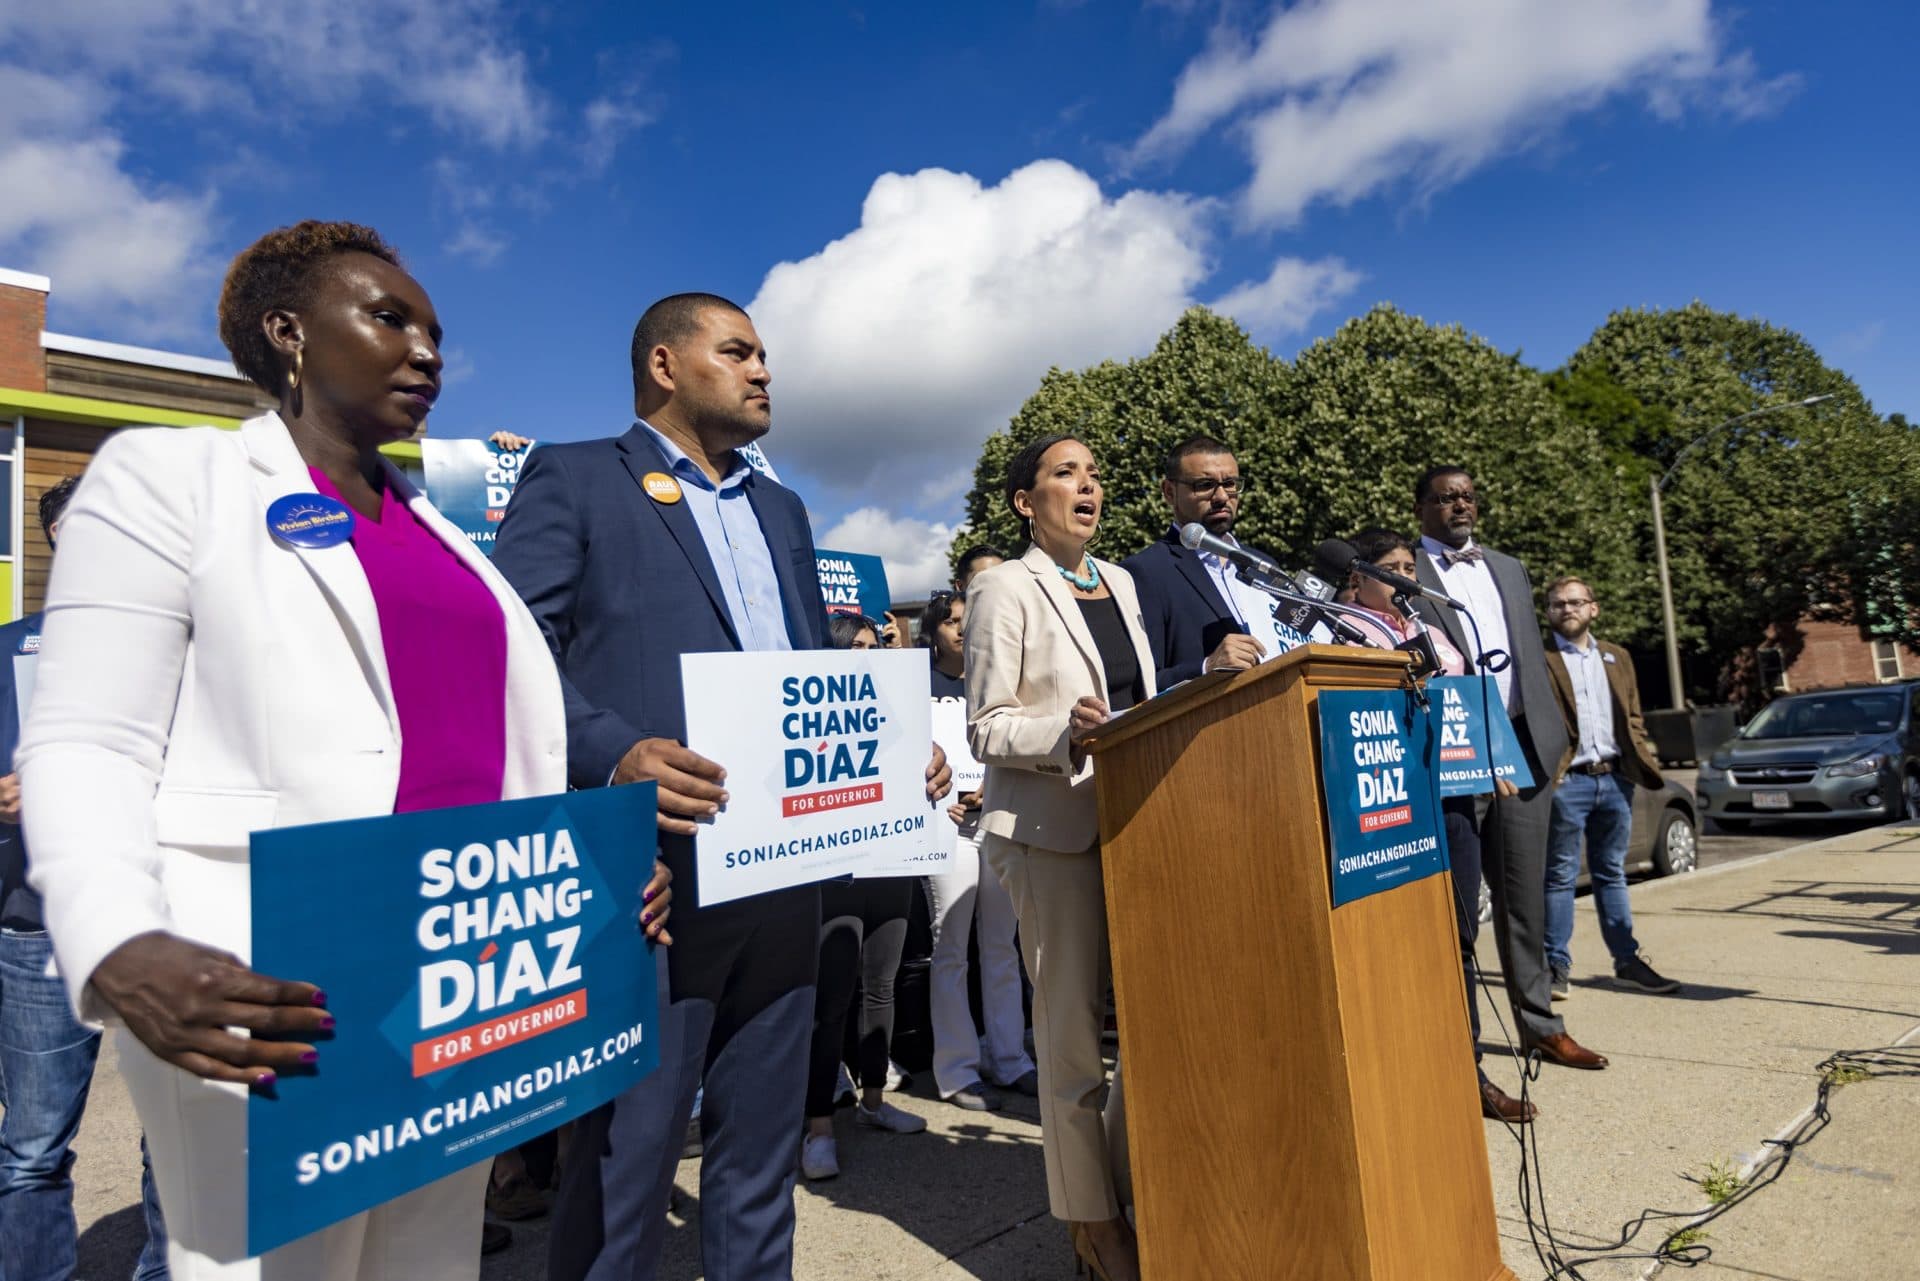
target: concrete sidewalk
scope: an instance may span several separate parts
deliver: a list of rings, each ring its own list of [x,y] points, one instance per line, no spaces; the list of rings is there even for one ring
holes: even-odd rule
[[[1638,934],[1659,968],[1689,985],[1678,998],[1615,991],[1589,899],[1581,898],[1574,944],[1574,998],[1561,1007],[1576,1038],[1612,1057],[1608,1071],[1586,1074],[1548,1066],[1529,1088],[1544,1113],[1536,1135],[1544,1204],[1563,1257],[1576,1260],[1618,1235],[1621,1225],[1650,1207],[1691,1214],[1710,1204],[1697,1180],[1714,1161],[1738,1174],[1776,1153],[1766,1142],[1805,1124],[1819,1087],[1818,1065],[1835,1053],[1906,1044],[1917,1048],[1863,1063],[1865,1078],[1832,1090],[1828,1123],[1787,1160],[1784,1170],[1705,1228],[1712,1258],[1697,1274],[1726,1281],[1893,1281],[1920,1275],[1920,1075],[1920,1022],[1920,827],[1875,829],[1632,889]],[[1067,1281],[1073,1266],[1063,1230],[1048,1217],[1036,1113],[1030,1100],[994,1117],[960,1111],[928,1098],[924,1080],[899,1103],[929,1118],[928,1134],[899,1137],[841,1126],[841,1178],[798,1190],[797,1275],[806,1280]],[[137,1129],[109,1056],[104,1056],[78,1149],[83,1278],[126,1277],[139,1241]],[[1518,1278],[1547,1276],[1530,1240],[1519,1191],[1521,1145],[1499,1124],[1486,1128],[1504,1256]],[[697,1162],[683,1162],[665,1278],[697,1278]],[[515,1225],[515,1246],[485,1264],[486,1281],[531,1281],[544,1275],[545,1222]],[[1580,1263],[1578,1276],[1615,1281],[1646,1276],[1653,1265],[1640,1259]],[[1484,1002],[1490,1075],[1517,1094],[1518,1071],[1492,1053],[1496,1012]],[[1643,1228],[1634,1247],[1653,1252],[1680,1219]],[[1220,1099],[1217,1124],[1233,1125],[1237,1101]],[[1270,1277],[1292,1276],[1279,1259]]]

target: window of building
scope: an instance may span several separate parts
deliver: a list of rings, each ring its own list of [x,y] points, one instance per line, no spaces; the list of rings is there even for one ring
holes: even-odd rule
[[[1900,679],[1904,672],[1899,647],[1895,642],[1884,640],[1875,640],[1872,645],[1876,679],[1881,682],[1888,682]]]
[[[1768,646],[1757,649],[1758,673],[1762,689],[1769,692],[1785,692],[1788,687],[1783,656],[1779,648]]]

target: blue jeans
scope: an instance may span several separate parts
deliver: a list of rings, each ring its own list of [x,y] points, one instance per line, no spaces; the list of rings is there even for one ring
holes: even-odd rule
[[[0,1121],[0,1281],[64,1281],[76,1272],[77,1227],[72,1205],[72,1144],[85,1109],[101,1038],[75,1021],[61,980],[46,975],[52,947],[45,932],[0,930],[0,1102],[6,1109]],[[143,1170],[144,1209],[149,1235],[133,1275],[135,1281],[163,1281],[167,1277],[165,1232],[150,1175]]]
[[[1574,891],[1584,839],[1593,897],[1606,945],[1617,967],[1637,954],[1624,868],[1632,827],[1632,783],[1617,773],[1598,775],[1570,772],[1553,794],[1546,874],[1546,956],[1553,970],[1563,974],[1570,970],[1569,942],[1573,927]]]

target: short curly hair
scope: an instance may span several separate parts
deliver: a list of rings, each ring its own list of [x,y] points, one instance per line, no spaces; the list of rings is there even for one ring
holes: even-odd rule
[[[298,310],[311,304],[317,268],[333,257],[352,252],[368,253],[398,267],[402,265],[397,252],[372,228],[355,223],[309,220],[265,234],[234,258],[225,278],[218,310],[220,335],[240,373],[271,395],[280,395],[283,374],[280,359],[266,338],[261,322],[266,313],[275,309]]]

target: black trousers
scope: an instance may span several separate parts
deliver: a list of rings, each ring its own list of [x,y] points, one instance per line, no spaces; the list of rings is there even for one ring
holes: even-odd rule
[[[832,1115],[834,1091],[856,984],[861,992],[853,1059],[861,1087],[877,1089],[885,1084],[894,1020],[894,982],[901,960],[915,879],[902,877],[829,882],[822,885],[819,966],[806,1093],[806,1117],[817,1118]]]
[[[1482,873],[1481,841],[1476,820],[1476,797],[1450,797],[1441,802],[1450,871],[1454,886],[1457,933],[1467,996],[1468,1018],[1476,1062],[1482,1057],[1479,1047],[1478,978],[1475,954],[1479,924],[1478,904]]]

